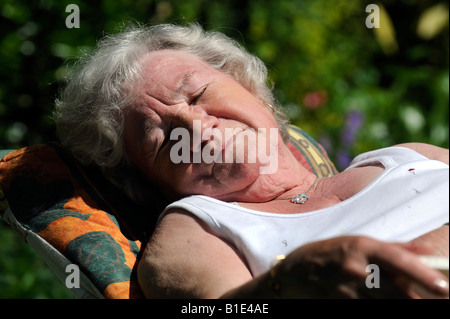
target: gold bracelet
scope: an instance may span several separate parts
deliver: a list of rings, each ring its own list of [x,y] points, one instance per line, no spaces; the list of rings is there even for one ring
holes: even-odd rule
[[[281,263],[285,260],[286,256],[284,255],[278,255],[273,261],[269,273],[270,277],[269,282],[269,287],[271,287],[277,295],[279,295],[281,290],[281,286],[280,282],[276,279],[278,269]]]

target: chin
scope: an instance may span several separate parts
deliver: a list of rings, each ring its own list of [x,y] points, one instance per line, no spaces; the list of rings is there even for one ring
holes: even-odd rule
[[[175,187],[172,187],[172,194],[177,194],[181,197],[193,195],[203,195],[225,201],[235,201],[244,198],[245,194],[256,182],[261,176],[259,172],[261,165],[257,163],[253,164],[233,163],[215,163],[211,171],[207,174],[203,173],[196,176],[191,175],[188,179],[179,181]]]

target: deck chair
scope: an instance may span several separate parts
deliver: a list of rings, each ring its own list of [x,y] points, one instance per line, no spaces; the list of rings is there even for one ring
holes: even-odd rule
[[[0,150],[0,213],[4,221],[43,258],[56,275],[72,292],[78,298],[137,299],[144,297],[138,283],[136,274],[141,252],[155,227],[157,218],[167,203],[156,188],[149,205],[141,205],[132,200],[114,181],[106,177],[96,168],[82,166],[59,143],[46,143],[15,150]],[[337,172],[323,147],[304,131],[295,126],[289,126],[290,139],[289,148],[296,158],[307,168],[320,177],[333,175]],[[67,280],[74,271],[73,265],[79,270],[79,282],[72,282],[68,285]]]

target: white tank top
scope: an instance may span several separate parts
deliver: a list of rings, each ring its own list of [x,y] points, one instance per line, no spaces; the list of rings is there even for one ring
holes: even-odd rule
[[[355,158],[348,169],[376,162],[381,163],[386,169],[366,187],[350,198],[336,205],[315,211],[296,214],[282,214],[258,211],[199,195],[187,197],[168,206],[162,214],[160,219],[171,209],[180,208],[189,212],[205,222],[217,236],[232,244],[244,257],[253,275],[256,276],[268,270],[276,255],[286,255],[306,243],[343,235],[363,235],[386,241],[409,241],[448,222],[449,218],[449,166],[442,162],[429,159],[412,150],[401,147],[393,147],[365,153]]]

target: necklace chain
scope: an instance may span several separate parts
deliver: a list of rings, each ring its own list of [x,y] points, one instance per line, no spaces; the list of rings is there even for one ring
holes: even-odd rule
[[[309,197],[308,198],[308,193],[314,186],[318,180],[318,178],[317,176],[314,182],[306,191],[302,193],[298,193],[293,196],[294,197],[283,198],[277,199],[280,200],[290,200],[291,203],[298,204],[304,204],[307,200]]]

